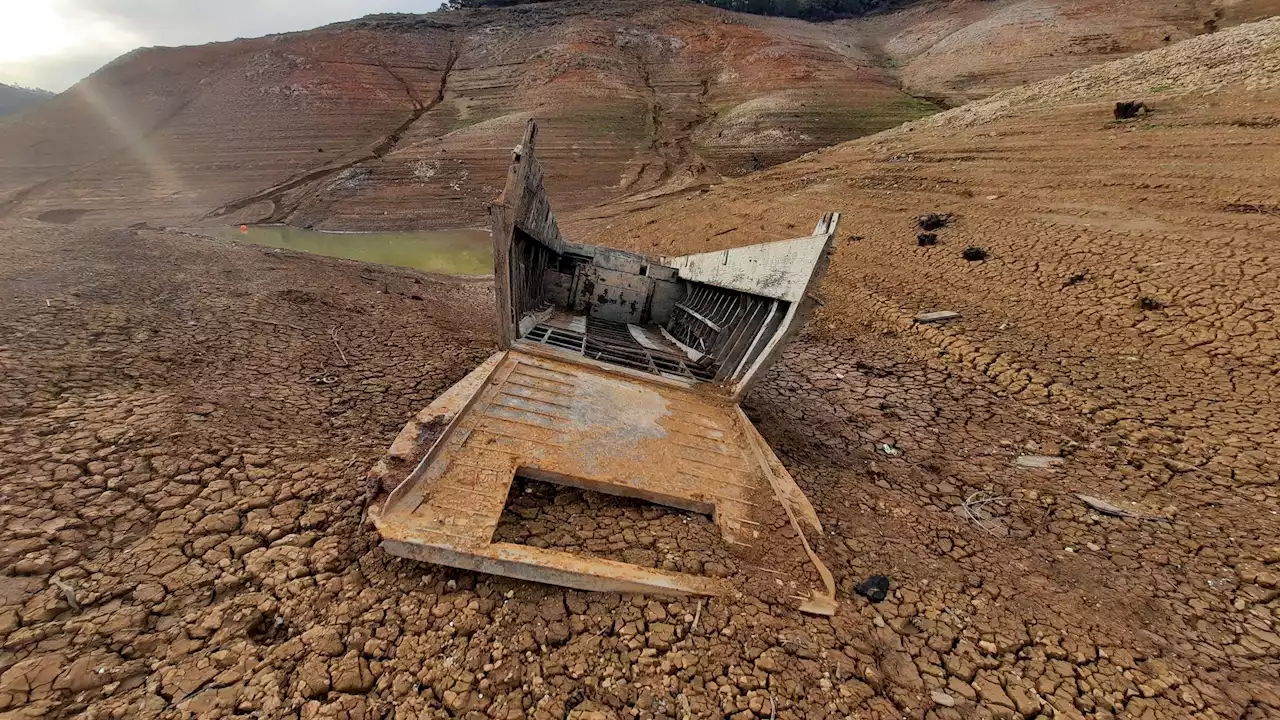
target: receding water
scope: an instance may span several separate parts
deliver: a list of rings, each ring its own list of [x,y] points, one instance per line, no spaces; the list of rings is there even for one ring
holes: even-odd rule
[[[493,273],[492,247],[489,232],[485,230],[350,233],[346,232],[324,232],[284,226],[251,226],[244,230],[238,227],[213,229],[212,233],[218,237],[266,246],[300,251],[327,256],[416,269],[429,272],[462,275],[484,275]]]

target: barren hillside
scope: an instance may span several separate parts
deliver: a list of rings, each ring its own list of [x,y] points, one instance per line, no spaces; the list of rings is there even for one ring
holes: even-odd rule
[[[189,48],[142,50],[119,60],[40,112],[0,129],[0,195],[8,195],[7,211],[33,215],[52,209],[79,209],[97,220],[192,221],[211,211],[229,221],[272,220],[332,226],[464,226],[480,224],[501,180],[506,153],[527,116],[542,118],[548,166],[565,205],[578,206],[622,194],[747,172],[844,139],[864,135],[932,111],[930,105],[900,92],[895,79],[864,53],[820,25],[728,13],[689,3],[666,0],[647,4],[560,2],[504,9],[370,18],[310,32]]]
[[[953,0],[915,3],[898,12],[844,22],[852,26],[857,34],[870,38],[887,65],[896,69],[905,87],[914,94],[942,99],[952,105],[988,96],[994,92],[1140,52],[1166,46],[1197,35],[1280,12],[1280,0],[1176,0],[1158,3],[1139,0]]]
[[[51,98],[53,94],[46,91],[17,86],[13,86],[0,83],[0,116],[10,115],[39,105]]]
[[[1018,0],[924,2],[886,16],[824,24],[731,13],[677,0],[643,3],[567,0],[499,9],[373,17],[308,32],[195,47],[145,49],[127,55],[36,112],[0,126],[0,214],[102,223],[278,222],[349,229],[466,227],[480,225],[500,183],[504,156],[527,116],[541,119],[544,158],[562,208],[582,207],[622,196],[697,186],[746,173],[934,111],[926,96],[953,102],[1201,33],[1216,13],[1209,2]],[[1236,16],[1261,12],[1259,1],[1236,4]]]

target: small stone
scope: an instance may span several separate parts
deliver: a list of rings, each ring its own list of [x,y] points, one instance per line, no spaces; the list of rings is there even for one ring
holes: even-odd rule
[[[950,213],[943,214],[935,213],[928,213],[917,218],[918,226],[923,230],[927,231],[939,229],[949,224],[952,217]]]
[[[668,615],[664,607],[656,601],[652,601],[647,604],[644,612],[645,620],[650,623],[657,622],[667,619]]]
[[[953,707],[956,703],[955,699],[945,692],[940,690],[934,690],[931,694],[931,699],[937,704],[944,707]]]
[[[675,636],[675,629],[673,625],[662,623],[655,623],[650,626],[648,636],[648,643],[649,647],[660,650],[665,650],[670,648]]]
[[[856,593],[865,597],[873,603],[877,603],[886,599],[890,583],[890,578],[882,575],[875,575],[870,577],[855,588]]]

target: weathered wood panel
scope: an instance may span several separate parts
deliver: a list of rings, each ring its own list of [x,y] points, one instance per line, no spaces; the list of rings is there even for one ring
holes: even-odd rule
[[[824,234],[807,237],[684,256],[662,258],[663,264],[676,268],[681,278],[720,287],[791,302],[799,300],[804,294],[816,266],[825,254],[829,236]]]

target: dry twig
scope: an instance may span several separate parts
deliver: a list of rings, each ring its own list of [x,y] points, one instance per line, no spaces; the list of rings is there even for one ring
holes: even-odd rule
[[[331,338],[335,346],[339,351],[343,366],[349,366],[349,363],[341,346],[339,343],[336,328],[331,328],[330,331]]]
[[[1012,501],[1011,497],[997,496],[987,491],[978,491],[971,494],[961,506],[967,516],[979,527],[989,534],[996,536],[1002,535],[996,526],[989,522],[989,518],[985,520],[979,515],[983,506],[993,503]]]

